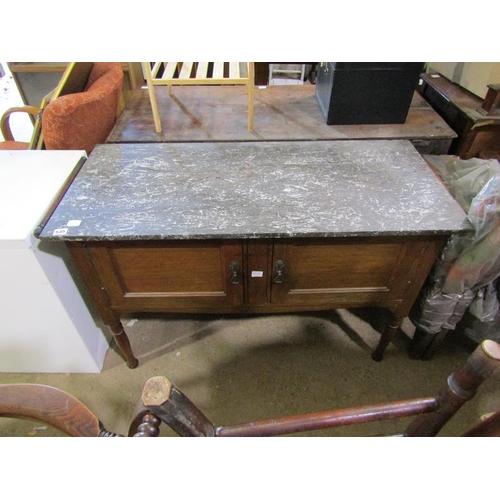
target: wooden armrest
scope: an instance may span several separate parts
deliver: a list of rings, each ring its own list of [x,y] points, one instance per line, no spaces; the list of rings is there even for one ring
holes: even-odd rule
[[[16,112],[24,112],[35,116],[39,113],[40,109],[34,106],[23,106],[21,107],[13,107],[4,112],[1,119],[0,124],[0,128],[5,141],[13,141],[15,140],[11,131],[9,122],[10,118],[10,115]]]
[[[82,403],[74,397],[63,391],[53,387],[35,384],[7,384],[0,386],[0,416],[18,418],[26,418],[41,421],[58,429],[73,437],[98,437],[103,428],[97,417]]]

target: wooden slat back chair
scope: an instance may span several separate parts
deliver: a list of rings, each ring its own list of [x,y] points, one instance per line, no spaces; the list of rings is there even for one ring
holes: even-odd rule
[[[160,435],[160,424],[164,422],[181,437],[248,437],[286,435],[295,433],[415,416],[413,420],[399,436],[408,437],[425,437],[436,436],[443,427],[466,402],[474,397],[478,388],[500,365],[500,344],[488,339],[477,347],[462,366],[449,377],[437,396],[319,412],[233,425],[215,427],[195,404],[165,377],[152,377],[145,384],[141,398],[136,406],[128,433],[129,437],[156,437]],[[0,386],[0,416],[36,419],[56,427],[70,436],[85,437],[114,437],[119,435],[107,431],[99,420],[85,405],[69,394],[53,387],[33,384],[9,384]],[[488,416],[462,435],[467,437],[500,436],[500,410]]]
[[[151,104],[156,132],[160,133],[162,129],[155,89],[156,86],[167,86],[169,94],[173,94],[173,86],[198,85],[240,85],[245,86],[248,100],[248,130],[253,131],[254,101],[253,97],[254,83],[254,62],[141,62],[143,74],[146,81]]]

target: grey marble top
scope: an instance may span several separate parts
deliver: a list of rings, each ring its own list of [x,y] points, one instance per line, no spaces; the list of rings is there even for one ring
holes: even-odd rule
[[[53,214],[41,235],[41,239],[84,240],[113,240],[284,237],[333,237],[391,235],[449,234],[469,227],[465,214],[408,140],[335,141],[107,144],[96,147]]]

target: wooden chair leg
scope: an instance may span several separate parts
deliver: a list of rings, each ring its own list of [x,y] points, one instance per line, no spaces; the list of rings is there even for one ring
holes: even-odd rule
[[[156,133],[161,133],[162,129],[158,106],[156,97],[155,88],[152,77],[151,70],[150,66],[148,62],[141,63],[143,71],[144,77],[146,80],[153,116],[155,127]]]
[[[254,102],[254,63],[252,62],[248,64],[248,82],[247,86],[248,102],[248,130],[253,131]]]
[[[143,405],[154,415],[164,422],[178,434],[183,437],[213,437],[216,433],[213,425],[197,407],[178,389],[165,377],[158,376],[152,378],[147,381],[144,387],[141,399]]]
[[[435,334],[426,333],[421,330],[417,328],[415,332],[412,340],[408,349],[408,354],[411,359],[420,359],[432,343],[435,337]]]
[[[405,435],[413,437],[426,437],[435,436],[450,419],[468,400],[472,399],[481,383],[498,368],[500,360],[500,344],[490,340],[486,340],[470,355],[464,365],[451,375],[437,397],[439,408],[435,412],[417,417],[406,429]]]
[[[437,334],[429,334],[417,329],[411,342],[408,351],[409,357],[412,359],[431,359],[435,352],[444,341],[449,331],[448,329],[441,329]]]
[[[443,343],[449,331],[448,329],[443,329],[436,334],[434,339],[422,356],[422,359],[428,360],[432,358],[434,354]]]

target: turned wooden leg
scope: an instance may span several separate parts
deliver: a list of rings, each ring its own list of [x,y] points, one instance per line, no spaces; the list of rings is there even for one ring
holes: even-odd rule
[[[449,330],[445,329],[441,329],[437,334],[431,334],[423,332],[417,328],[417,329],[411,342],[408,353],[411,359],[430,359],[436,350],[443,342]]]
[[[435,436],[457,411],[469,400],[473,398],[480,384],[496,370],[500,367],[500,344],[491,340],[487,340],[482,343],[466,361],[463,366],[453,373],[448,379],[446,384],[441,390],[437,398],[439,406],[435,412],[419,416],[409,425],[405,433],[406,436],[423,437]]]
[[[436,334],[427,333],[417,328],[415,332],[412,340],[409,347],[408,352],[410,359],[420,359],[432,343]]]
[[[137,431],[133,437],[157,437],[160,435],[160,431],[159,427],[161,423],[160,419],[149,413],[144,415],[142,419],[142,423],[138,425]]]
[[[378,346],[372,354],[372,359],[375,361],[381,361],[383,357],[385,351],[390,342],[392,341],[396,334],[401,324],[403,318],[399,316],[393,315],[390,321],[385,327],[380,339]]]
[[[448,329],[442,329],[441,331],[436,334],[434,339],[433,341],[426,351],[423,353],[422,358],[427,360],[432,358],[432,357],[436,351],[443,343],[449,331]]]
[[[93,253],[95,250],[92,246],[84,242],[67,242],[67,247],[74,260],[83,280],[87,287],[104,324],[108,326],[115,340],[129,367],[134,368],[138,366],[138,361],[133,354],[129,340],[125,332],[119,316],[112,308],[108,296],[96,270],[94,263],[99,261],[97,257],[93,261]]]
[[[138,359],[134,355],[128,337],[125,332],[122,324],[123,323],[119,322],[114,325],[109,325],[109,328],[112,333],[117,345],[124,357],[126,361],[128,367],[133,369],[137,367],[139,363]]]

